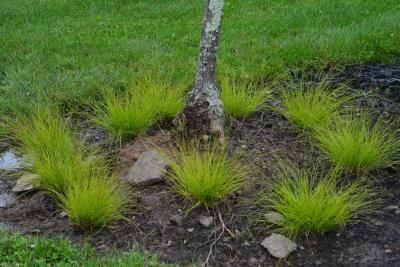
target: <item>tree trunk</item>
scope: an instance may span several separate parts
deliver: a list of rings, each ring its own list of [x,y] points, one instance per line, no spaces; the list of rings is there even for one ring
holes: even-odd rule
[[[203,136],[216,137],[223,141],[224,135],[224,131],[225,117],[223,105],[220,99],[220,94],[216,82],[216,63],[220,37],[221,21],[223,16],[224,0],[205,0],[205,7],[202,24],[202,28],[200,46],[200,52],[196,75],[195,86],[189,94],[181,119],[188,132],[191,136]]]

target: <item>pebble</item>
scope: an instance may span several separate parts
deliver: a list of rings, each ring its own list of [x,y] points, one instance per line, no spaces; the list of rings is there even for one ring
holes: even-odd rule
[[[211,216],[206,216],[200,215],[198,218],[198,222],[206,228],[208,228],[212,226],[213,224],[214,218]]]
[[[183,222],[184,217],[180,215],[176,215],[174,216],[169,220],[179,226],[180,226],[184,223]]]
[[[31,190],[35,188],[38,177],[38,175],[29,173],[27,173],[23,175],[18,179],[16,184],[12,189],[13,192],[21,192]]]
[[[261,244],[264,248],[266,248],[271,255],[277,258],[284,258],[288,256],[289,254],[297,249],[297,245],[296,244],[286,237],[282,235],[273,233],[272,235],[264,239]]]
[[[389,211],[394,210],[398,210],[399,208],[399,206],[397,205],[392,205],[385,207],[384,210],[388,210]]]
[[[194,230],[194,228],[189,228],[186,230],[190,233],[192,233]]]

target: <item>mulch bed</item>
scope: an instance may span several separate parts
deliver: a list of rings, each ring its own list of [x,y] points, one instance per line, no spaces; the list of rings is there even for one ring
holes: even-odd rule
[[[271,256],[259,243],[271,233],[267,228],[254,223],[254,215],[260,210],[251,200],[255,198],[261,179],[270,179],[271,171],[278,158],[289,158],[301,164],[313,164],[319,152],[312,148],[293,126],[275,111],[266,110],[242,121],[235,120],[230,122],[232,150],[240,150],[245,160],[256,166],[259,171],[251,180],[249,187],[230,197],[224,203],[213,209],[197,208],[189,211],[183,200],[170,192],[168,186],[163,183],[139,190],[138,202],[140,207],[128,214],[129,221],[122,221],[96,232],[83,231],[73,227],[52,198],[41,192],[31,192],[19,197],[18,201],[10,207],[0,210],[0,221],[11,229],[25,233],[39,233],[49,236],[64,236],[78,243],[87,241],[100,251],[104,251],[113,246],[121,250],[128,250],[133,247],[151,253],[158,254],[161,261],[183,265],[194,263],[201,263],[207,258],[216,236],[221,232],[219,214],[231,233],[226,230],[214,248],[209,262],[211,266],[275,266],[279,263],[285,266],[400,266],[400,212],[387,207],[400,204],[400,171],[392,169],[383,170],[371,174],[375,181],[375,188],[378,193],[379,200],[377,209],[370,214],[360,217],[358,221],[341,229],[317,236],[303,236],[296,240],[299,248],[285,260],[279,261]],[[358,99],[358,105],[397,116],[400,111],[400,64],[386,65],[375,63],[349,67],[335,77],[336,82],[348,82],[358,92],[372,92]],[[121,157],[123,165],[131,164],[137,158],[137,154],[153,144],[163,144],[168,137],[168,131],[160,131],[147,138],[122,145],[122,149],[113,148],[114,154]],[[9,190],[14,182],[9,173],[1,173],[0,182],[2,190]],[[214,225],[207,229],[198,222],[198,215],[210,215],[214,217]],[[92,128],[88,136],[97,134]]]

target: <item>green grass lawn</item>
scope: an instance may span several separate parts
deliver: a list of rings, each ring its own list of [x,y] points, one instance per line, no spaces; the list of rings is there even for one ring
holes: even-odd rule
[[[18,234],[12,234],[4,230],[0,230],[0,266],[23,266],[29,267],[60,266],[70,267],[74,266],[95,267],[99,266],[114,267],[120,267],[165,266],[157,261],[156,258],[150,258],[133,251],[124,254],[118,253],[110,253],[107,255],[99,256],[94,250],[88,246],[81,248],[75,246],[65,239],[57,239],[51,240],[33,236],[22,236]]]
[[[41,102],[55,104],[69,110],[83,107],[99,98],[99,94],[107,88],[123,88],[140,73],[149,72],[157,79],[164,75],[175,78],[176,82],[188,81],[193,77],[197,59],[203,0],[146,0],[118,1],[100,0],[96,1],[40,0],[2,0],[0,4],[0,112],[9,111],[11,107],[26,111],[30,104]],[[288,68],[294,70],[308,66],[317,67],[333,64],[360,63],[375,60],[389,61],[400,55],[400,1],[394,0],[227,0],[220,56],[220,73],[257,79],[273,76]]]

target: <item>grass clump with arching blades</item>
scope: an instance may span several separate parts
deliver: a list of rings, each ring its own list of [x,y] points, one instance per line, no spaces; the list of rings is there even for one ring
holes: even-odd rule
[[[293,164],[282,164],[274,178],[271,188],[271,192],[266,192],[263,197],[262,202],[265,208],[280,213],[284,219],[276,224],[277,230],[290,236],[295,237],[302,233],[323,233],[334,229],[343,226],[358,215],[367,211],[371,205],[371,194],[368,186],[359,181],[351,183],[343,182],[338,181],[339,176],[338,172],[332,170],[321,174],[314,169],[301,169]]]
[[[129,90],[118,96],[115,92],[109,92],[106,97],[106,102],[104,107],[98,109],[99,113],[94,121],[106,128],[111,133],[118,136],[125,137],[135,136],[147,131],[156,119],[156,114],[151,98],[149,98],[145,89],[138,89],[136,90]]]
[[[182,85],[176,85],[162,80],[158,82],[148,78],[142,78],[135,83],[131,88],[119,95],[110,91],[106,97],[106,103],[104,107],[98,108],[99,113],[94,121],[103,126],[109,131],[117,136],[128,137],[139,135],[147,131],[152,124],[160,120],[173,118],[179,112],[183,109],[183,98],[186,88]]]
[[[34,112],[33,116],[20,118],[12,127],[13,136],[20,144],[18,148],[21,154],[25,156],[31,171],[37,174],[39,178],[38,183],[40,187],[51,192],[63,193],[69,185],[74,184],[92,175],[102,173],[106,173],[106,169],[103,165],[103,160],[93,152],[85,152],[83,143],[79,141],[71,129],[70,130],[61,117],[56,113],[46,109]]]
[[[167,179],[173,190],[187,199],[198,205],[204,205],[209,206],[217,203],[230,194],[239,190],[244,184],[246,179],[248,179],[248,168],[239,162],[237,156],[229,157],[225,150],[210,145],[206,148],[203,148],[199,145],[179,145],[177,149],[172,154],[169,160],[170,170],[167,174]]]
[[[94,228],[103,226],[113,220],[122,218],[123,213],[128,205],[129,195],[122,191],[122,187],[113,179],[108,177],[107,162],[94,150],[85,151],[84,145],[67,126],[59,115],[53,113],[49,110],[35,112],[32,117],[22,119],[14,127],[15,138],[21,143],[20,150],[30,164],[31,171],[38,175],[38,183],[40,187],[48,191],[58,199],[72,221],[80,227],[89,227]]]
[[[152,78],[146,78],[139,79],[135,86],[139,90],[145,90],[144,98],[146,96],[148,102],[154,110],[154,112],[157,116],[157,120],[161,120],[174,118],[176,114],[183,110],[184,104],[184,98],[186,91],[186,87],[185,83],[174,83],[168,79],[164,78],[160,78],[157,82]]]
[[[292,83],[289,87],[282,90],[281,95],[283,108],[279,111],[290,121],[291,121],[301,128],[307,130],[314,130],[323,127],[327,127],[339,114],[342,107],[349,99],[349,97],[344,96],[342,87],[335,89],[329,88],[329,84],[325,81],[318,83],[308,84],[302,81],[297,85]]]
[[[93,178],[71,185],[66,192],[65,195],[59,195],[58,198],[60,199],[61,205],[66,212],[73,223],[83,228],[100,228],[112,221],[124,218],[123,213],[126,211],[130,204],[130,197],[128,192],[124,188],[122,183],[111,177],[93,177]]]
[[[358,116],[352,115],[338,118],[332,126],[332,127],[321,129],[315,133],[316,141],[317,139],[322,150],[332,162],[345,171],[358,173],[367,172],[375,169],[392,166],[398,162],[398,157],[400,150],[400,136],[398,131],[390,127],[386,126],[382,117],[374,121],[370,115],[364,113]]]
[[[250,83],[240,82],[236,82],[227,78],[223,78],[221,84],[221,99],[223,103],[225,111],[229,116],[238,118],[247,116],[253,113],[259,109],[265,102],[268,97],[270,92],[265,89],[257,89],[255,85]]]

